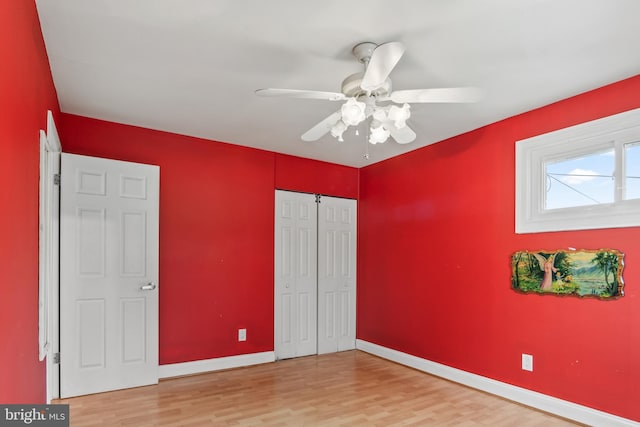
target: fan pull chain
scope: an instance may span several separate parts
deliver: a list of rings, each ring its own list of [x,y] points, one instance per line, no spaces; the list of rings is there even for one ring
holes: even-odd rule
[[[365,147],[365,151],[364,156],[363,154],[364,159],[369,160],[370,158],[369,147],[371,144],[367,141],[369,141],[369,137],[370,131],[369,127],[367,126],[366,136],[364,139]]]

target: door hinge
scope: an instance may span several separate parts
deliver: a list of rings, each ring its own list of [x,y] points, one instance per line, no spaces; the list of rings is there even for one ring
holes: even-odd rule
[[[315,202],[317,203],[321,203],[321,195],[319,194],[315,194]]]
[[[61,179],[61,178],[60,174],[54,174],[54,185],[60,185]]]
[[[58,352],[54,353],[53,354],[53,363],[56,364],[60,364],[60,353]]]

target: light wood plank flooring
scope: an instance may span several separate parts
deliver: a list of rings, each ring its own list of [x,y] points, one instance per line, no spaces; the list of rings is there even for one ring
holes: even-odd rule
[[[163,380],[157,385],[60,400],[55,403],[69,403],[71,426],[304,426],[512,426],[525,427],[574,426],[578,424],[384,360],[360,351],[338,353],[293,359],[249,367]]]

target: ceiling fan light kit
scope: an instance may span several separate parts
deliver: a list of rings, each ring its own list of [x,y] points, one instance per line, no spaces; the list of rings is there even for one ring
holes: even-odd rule
[[[367,116],[366,112],[367,106],[364,102],[357,101],[356,98],[349,98],[341,108],[341,120],[345,125],[350,126],[356,126],[360,123],[365,120]]]
[[[377,45],[371,42],[364,42],[356,45],[352,51],[357,60],[364,65],[365,71],[350,75],[342,82],[341,93],[302,90],[269,88],[256,90],[256,94],[261,96],[306,98],[333,101],[345,101],[338,111],[333,113],[301,136],[304,141],[314,141],[329,133],[339,141],[343,141],[343,133],[351,126],[356,127],[364,121],[369,119],[369,140],[371,144],[383,143],[390,137],[400,144],[405,144],[414,141],[417,135],[406,123],[411,116],[409,103],[476,102],[480,95],[476,88],[441,88],[393,91],[389,75],[404,53],[405,49],[401,42],[393,42]]]
[[[397,128],[401,128],[405,126],[407,121],[410,117],[410,104],[404,103],[401,108],[396,105],[391,105],[388,112],[388,119],[392,121]]]
[[[376,127],[370,127],[369,142],[372,144],[383,143],[387,140],[390,135],[390,131],[382,125]]]
[[[330,131],[332,136],[338,139],[338,141],[343,142],[344,140],[342,136],[342,135],[347,128],[347,125],[341,120],[340,119],[337,123],[332,126]]]

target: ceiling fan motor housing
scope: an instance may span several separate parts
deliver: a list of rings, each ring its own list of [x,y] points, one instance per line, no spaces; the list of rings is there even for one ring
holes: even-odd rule
[[[353,47],[352,51],[353,55],[357,58],[359,62],[363,63],[367,63],[371,57],[375,49],[378,45],[372,42],[361,42]]]
[[[368,95],[366,91],[361,88],[362,82],[365,72],[360,72],[348,76],[342,83],[342,93],[348,97],[353,97],[357,98],[364,95]],[[378,46],[376,43],[370,42],[361,42],[353,47],[352,52],[356,59],[365,66],[365,71],[368,66],[369,62],[374,51]],[[388,77],[383,84],[368,93],[371,96],[388,96],[391,92],[391,82]]]
[[[342,92],[345,96],[358,98],[359,97],[367,94],[368,93],[361,88],[361,83],[365,72],[358,72],[347,77],[342,83]],[[370,95],[376,97],[383,97],[388,96],[391,92],[392,87],[390,78],[387,78],[383,84],[371,91]]]

